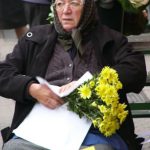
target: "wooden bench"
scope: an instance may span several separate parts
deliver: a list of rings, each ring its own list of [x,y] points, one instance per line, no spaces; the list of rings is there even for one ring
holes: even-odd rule
[[[142,97],[141,99],[143,100],[138,100],[138,98],[135,98],[135,101],[130,103],[130,105],[133,117],[135,118],[139,118],[150,117],[150,95],[149,93],[149,97],[144,93],[144,89],[141,93],[136,95],[137,96]],[[150,34],[145,34],[147,33],[135,36],[129,36],[128,39],[131,44],[132,42],[135,51],[139,51],[144,52],[142,53],[146,56],[144,57],[148,57],[149,54],[149,62],[150,64]],[[150,87],[150,71],[148,70],[149,72],[147,74],[147,81],[145,87]],[[149,88],[149,92],[150,94],[150,90]],[[148,59],[146,60],[147,62],[148,60]],[[148,66],[150,67],[149,65]]]

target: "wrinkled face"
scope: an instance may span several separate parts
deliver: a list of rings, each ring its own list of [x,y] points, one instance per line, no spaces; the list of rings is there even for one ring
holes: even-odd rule
[[[83,8],[84,2],[83,0],[56,0],[54,6],[56,10],[59,20],[62,25],[62,26],[66,31],[70,31],[75,28],[77,27],[78,23],[79,23]]]

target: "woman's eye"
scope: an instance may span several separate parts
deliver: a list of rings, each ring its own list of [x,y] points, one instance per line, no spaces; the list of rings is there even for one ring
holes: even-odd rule
[[[80,4],[80,3],[76,1],[72,1],[70,4],[73,6],[79,6]]]
[[[57,5],[56,6],[60,7],[65,5],[64,4],[63,2],[59,2],[55,4]]]

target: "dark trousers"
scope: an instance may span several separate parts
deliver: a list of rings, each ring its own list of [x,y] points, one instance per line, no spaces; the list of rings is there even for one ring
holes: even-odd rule
[[[8,142],[4,144],[3,150],[49,150],[45,148],[44,148],[29,142],[20,138],[15,138],[17,139],[12,139],[8,141]],[[97,144],[99,145],[95,145],[93,149],[95,148],[95,150],[114,150],[111,146],[103,144]],[[84,150],[84,149],[86,150],[86,147],[81,147],[81,149],[79,150]]]

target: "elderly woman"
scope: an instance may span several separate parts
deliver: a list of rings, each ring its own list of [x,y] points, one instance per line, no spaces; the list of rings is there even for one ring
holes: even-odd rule
[[[52,84],[62,86],[80,78],[86,71],[90,71],[93,74],[100,72],[102,68],[106,65],[113,67],[119,73],[119,78],[123,84],[123,90],[120,91],[120,102],[125,102],[128,106],[129,114],[125,121],[115,135],[108,137],[103,136],[97,129],[92,126],[85,137],[84,141],[81,144],[81,149],[88,146],[95,146],[96,150],[141,150],[140,138],[139,140],[134,133],[134,126],[131,114],[127,100],[126,93],[131,92],[140,92],[145,83],[146,77],[146,71],[144,57],[141,53],[133,51],[131,46],[128,43],[126,38],[119,33],[101,25],[100,21],[97,18],[96,8],[94,4],[94,0],[56,0],[53,2],[54,14],[54,24],[48,25],[38,26],[32,29],[21,39],[15,47],[12,53],[7,55],[6,60],[0,63],[0,95],[9,98],[14,99],[16,102],[14,117],[10,128],[2,129],[2,133],[4,141],[4,150],[44,150],[45,148],[34,144],[14,134],[14,129],[19,128],[19,126],[30,112],[31,112],[33,107],[37,102],[50,109],[54,109],[62,105],[64,101],[50,90],[46,85],[39,84],[35,77],[40,76],[44,78]],[[56,130],[56,134],[60,134]],[[47,134],[52,134],[47,131]],[[50,140],[45,138],[44,140]]]

